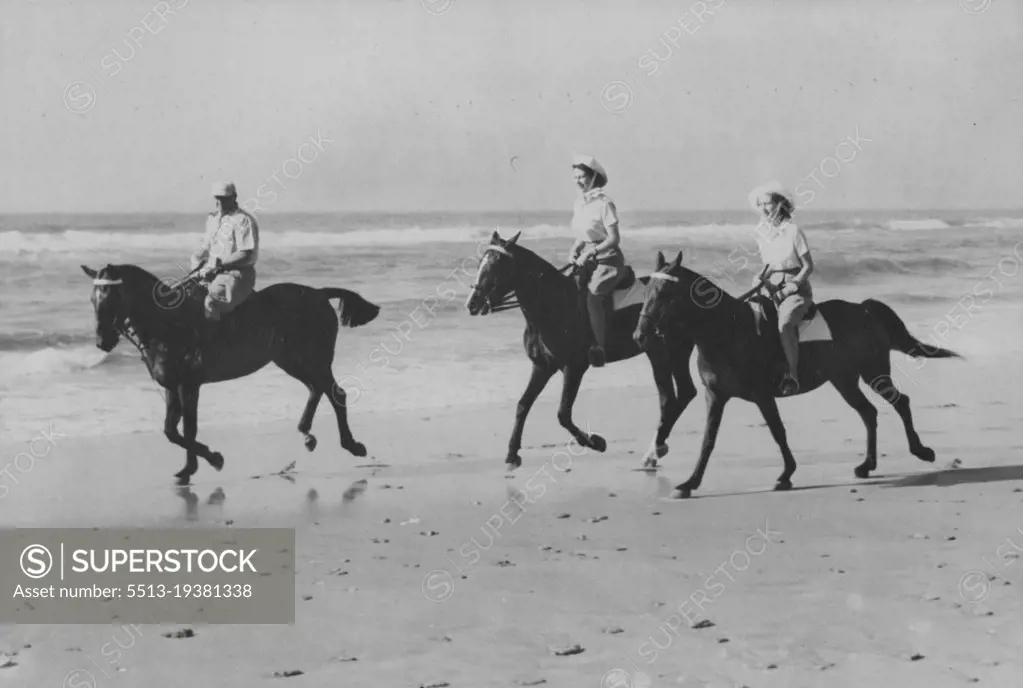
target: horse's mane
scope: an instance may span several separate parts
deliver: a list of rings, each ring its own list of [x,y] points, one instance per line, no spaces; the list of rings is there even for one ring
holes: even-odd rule
[[[526,279],[522,282],[538,291],[559,288],[566,291],[574,287],[575,281],[573,277],[562,272],[552,264],[533,251],[517,243],[512,243],[505,246],[514,258],[524,265]]]
[[[146,316],[156,316],[157,320],[179,323],[183,321],[188,322],[199,316],[206,291],[198,282],[190,278],[160,278],[133,263],[132,264],[109,265],[102,271],[106,276],[123,280],[124,284],[128,287]]]

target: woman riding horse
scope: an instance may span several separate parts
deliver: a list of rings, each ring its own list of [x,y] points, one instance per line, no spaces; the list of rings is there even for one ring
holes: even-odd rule
[[[594,157],[586,155],[576,155],[573,164],[575,183],[582,193],[574,205],[572,228],[580,234],[571,249],[569,260],[581,267],[591,260],[598,262],[590,278],[588,286],[587,303],[591,326],[596,343],[589,351],[590,364],[598,368],[606,363],[606,299],[625,275],[625,258],[620,248],[619,222],[614,202],[603,192],[608,180],[607,174],[603,167]]]
[[[805,235],[791,220],[794,209],[791,195],[775,182],[756,188],[750,195],[751,205],[763,215],[757,228],[759,248],[764,265],[754,282],[754,286],[766,282],[777,307],[779,332],[788,370],[780,382],[780,392],[783,397],[799,393],[798,366],[798,326],[813,303],[813,291],[808,279],[814,268],[813,262]]]

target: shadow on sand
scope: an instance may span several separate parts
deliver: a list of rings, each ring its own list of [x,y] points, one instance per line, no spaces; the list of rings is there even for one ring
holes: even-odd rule
[[[789,492],[850,487],[879,487],[892,488],[933,486],[938,487],[949,487],[954,485],[1012,481],[1023,481],[1023,465],[975,468],[960,468],[919,473],[888,476],[882,475],[868,479],[837,483],[801,486],[794,486]],[[689,499],[698,499],[728,497],[775,492],[771,489],[728,492],[708,494],[695,494]],[[665,477],[657,476],[657,492],[659,498],[668,498],[673,490],[673,484]],[[682,499],[673,501],[687,501]]]

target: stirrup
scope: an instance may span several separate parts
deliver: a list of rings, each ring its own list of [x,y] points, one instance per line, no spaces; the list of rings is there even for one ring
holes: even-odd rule
[[[596,345],[590,347],[588,354],[590,365],[594,367],[603,367],[606,363],[606,356],[603,348]]]
[[[785,374],[782,379],[779,385],[779,389],[781,396],[791,396],[798,393],[800,389],[800,383],[790,374]]]

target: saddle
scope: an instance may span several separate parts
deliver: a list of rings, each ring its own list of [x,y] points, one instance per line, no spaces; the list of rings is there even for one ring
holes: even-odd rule
[[[771,383],[777,387],[788,368],[782,347],[780,334],[778,330],[778,311],[773,299],[762,293],[750,299],[753,312],[757,338],[761,345]],[[824,317],[820,314],[818,306],[814,301],[798,325],[797,334],[801,345],[807,341],[828,341],[832,339],[830,329]]]
[[[605,297],[607,304],[612,300],[616,302],[636,285],[637,278],[634,270],[630,265],[626,265],[621,269],[624,273],[613,291]],[[588,284],[597,264],[591,261],[581,269],[576,269],[575,274],[576,283],[580,293],[581,302],[585,310]],[[611,314],[611,308],[607,312]]]
[[[216,342],[232,338],[236,328],[235,323],[239,317],[255,308],[259,291],[255,289],[229,312],[220,312],[220,320],[213,320],[206,314],[204,302],[208,292],[205,283],[189,282],[190,287],[186,287],[188,295],[195,300],[197,307],[187,325],[191,330],[194,343],[186,355],[192,366],[197,367],[202,365],[204,349],[209,356],[217,350]]]
[[[774,300],[765,295],[761,294],[751,298],[750,302],[753,307],[757,335],[762,338],[768,336],[778,339],[778,310]],[[801,320],[800,333],[805,329],[805,324],[813,320],[817,315],[819,311],[817,302],[813,302]]]
[[[613,291],[603,297],[606,331],[610,342],[610,334],[613,330],[615,311],[616,295],[619,300],[636,282],[636,276],[632,267],[627,265],[622,268],[624,273]],[[575,270],[575,278],[577,286],[578,304],[579,313],[583,316],[585,322],[589,322],[588,292],[588,284],[598,264],[591,260],[581,268]],[[591,337],[595,336],[591,332]]]

